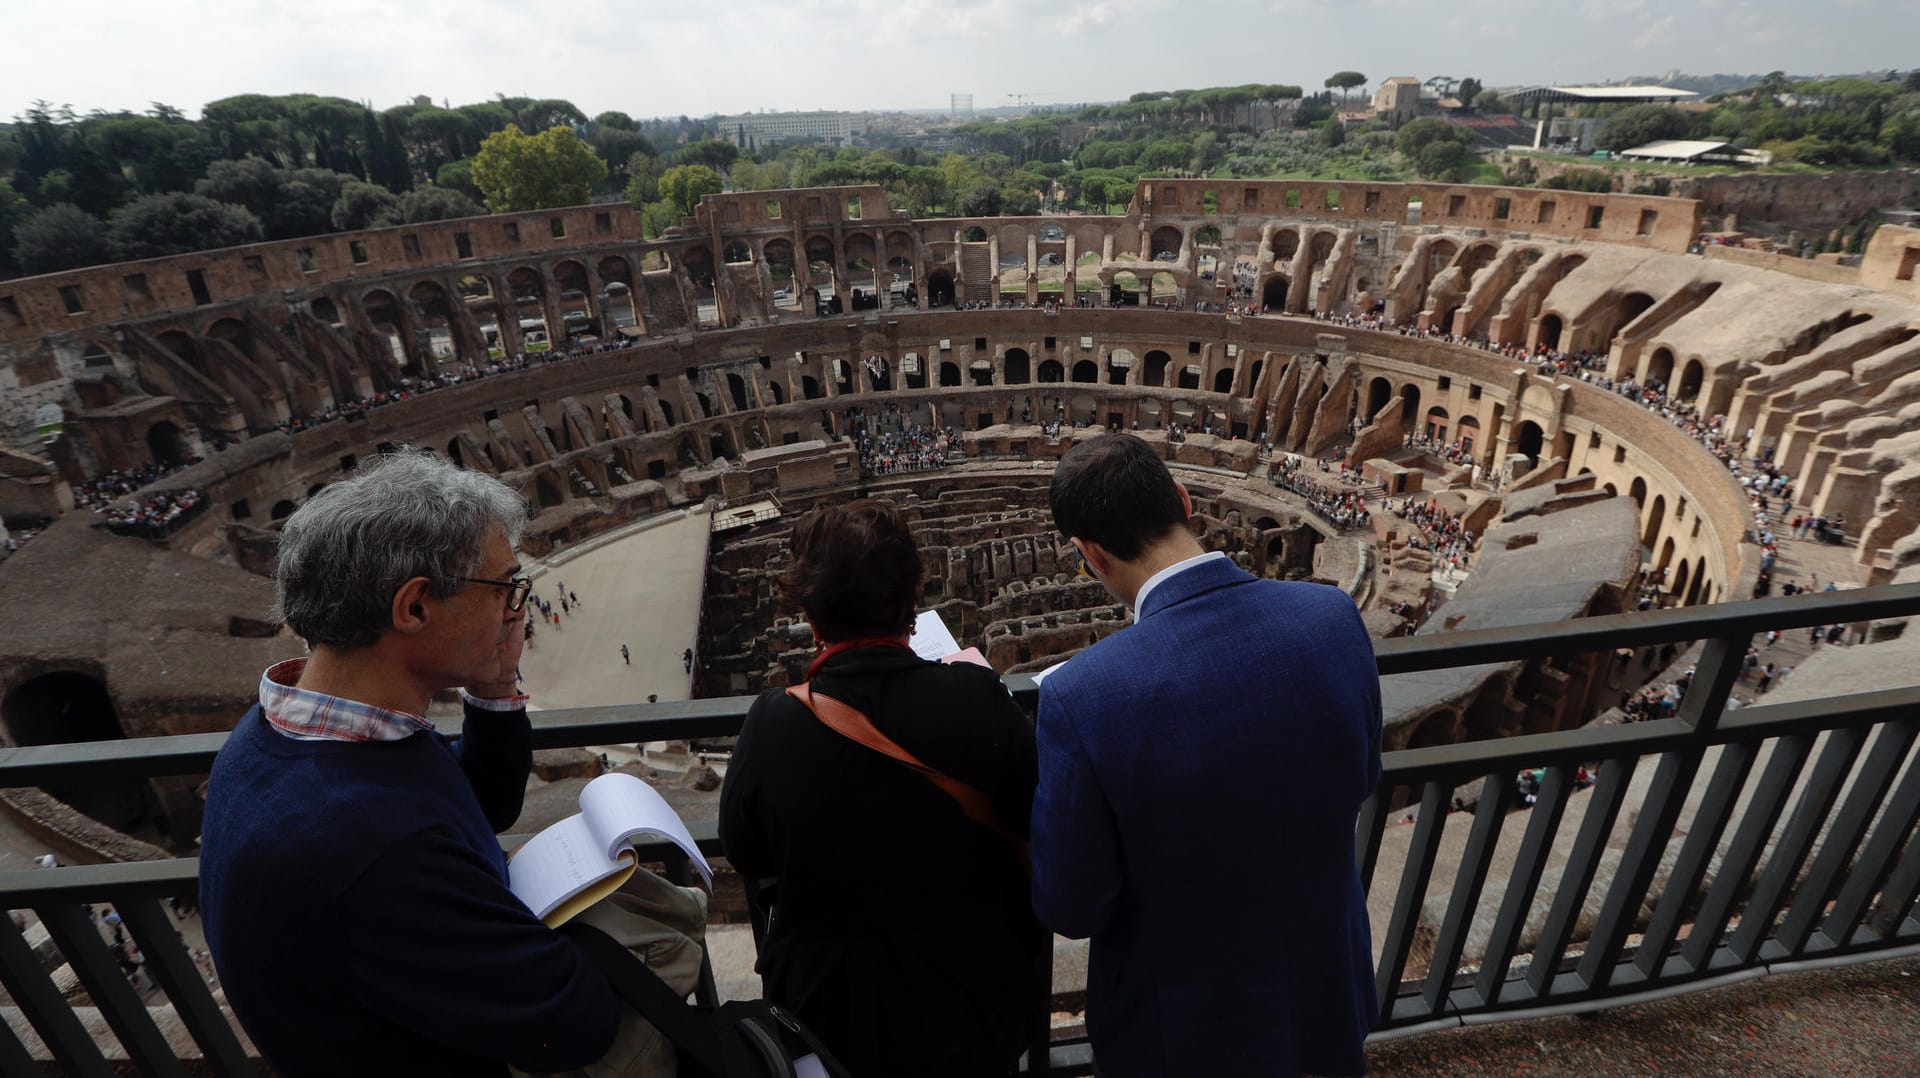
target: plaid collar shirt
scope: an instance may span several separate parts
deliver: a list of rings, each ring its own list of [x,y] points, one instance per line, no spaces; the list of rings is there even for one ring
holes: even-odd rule
[[[264,671],[258,693],[263,714],[273,728],[292,739],[360,742],[401,740],[417,732],[434,730],[433,725],[423,717],[299,688],[296,684],[308,660],[296,657],[276,664]]]

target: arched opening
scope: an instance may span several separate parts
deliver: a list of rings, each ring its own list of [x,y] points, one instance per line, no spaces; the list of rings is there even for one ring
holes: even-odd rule
[[[1641,545],[1649,550],[1653,548],[1660,534],[1666,506],[1664,495],[1656,495],[1647,516],[1641,539]]]
[[[819,382],[813,375],[803,375],[801,379],[803,399],[817,399],[823,396]]]
[[[1654,305],[1654,300],[1650,295],[1640,292],[1634,292],[1623,297],[1617,307],[1611,327],[1605,335],[1599,338],[1597,342],[1600,347],[1605,347],[1615,337]]]
[[[1664,386],[1671,380],[1675,362],[1675,356],[1671,349],[1662,347],[1655,350],[1649,360],[1646,377],[1646,385],[1658,385]]]
[[[199,357],[198,350],[191,336],[179,330],[170,330],[159,334],[156,338],[158,343],[177,358],[188,363],[198,366]]]
[[[1676,547],[1675,540],[1669,537],[1662,541],[1660,552],[1655,564],[1656,570],[1665,571],[1670,567]]]
[[[723,261],[728,264],[744,264],[752,262],[752,254],[750,249],[744,241],[735,239],[723,249]]]
[[[727,387],[735,410],[744,411],[750,408],[745,380],[740,374],[733,372],[728,372],[725,377]]]
[[[1185,364],[1178,372],[1176,378],[1176,387],[1185,390],[1196,390],[1200,387],[1201,371],[1198,365],[1192,364]]]
[[[38,676],[12,689],[0,703],[0,714],[12,744],[23,746],[114,740],[125,736],[105,684],[97,678],[77,671],[57,671]],[[127,830],[147,817],[152,797],[144,781],[104,781],[91,775],[46,785],[47,792],[91,817],[115,829]]]
[[[1703,556],[1695,560],[1694,564],[1693,579],[1689,585],[1685,599],[1685,604],[1691,606],[1711,599],[1711,595],[1705,575],[1706,571],[1705,560]]]
[[[962,385],[961,371],[958,364],[951,362],[944,362],[940,365],[939,374],[939,385],[943,387],[957,387]]]
[[[1007,351],[1004,362],[1006,384],[1026,384],[1030,379],[1030,357],[1024,349],[1012,348]]]
[[[953,305],[955,297],[954,281],[951,271],[945,268],[939,268],[929,272],[927,280],[928,302],[929,307],[944,307]]]
[[[459,437],[449,439],[447,446],[447,455],[451,463],[458,467],[465,467],[464,456],[460,446]]]
[[[337,307],[331,299],[324,297],[317,297],[309,303],[310,312],[318,321],[337,326],[341,323]]]
[[[1119,386],[1126,385],[1129,373],[1136,361],[1132,351],[1122,348],[1111,350],[1107,358],[1107,384]]]
[[[153,464],[163,467],[172,467],[186,464],[191,460],[192,455],[184,434],[176,424],[168,421],[160,421],[149,428],[146,439]]]
[[[1683,402],[1692,401],[1697,398],[1701,389],[1704,373],[1703,363],[1697,358],[1688,360],[1683,369],[1678,388],[1673,396],[1675,400]]]
[[[1460,444],[1461,451],[1471,456],[1479,434],[1480,426],[1477,416],[1469,415],[1463,415],[1458,421],[1455,431],[1455,435]]]
[[[973,243],[987,242],[988,237],[986,231],[978,225],[974,225],[965,229],[962,234],[962,242]]]
[[[1533,421],[1527,420],[1520,423],[1517,434],[1516,451],[1528,458],[1531,463],[1538,463],[1544,439],[1543,429]]]
[[[205,336],[210,339],[223,341],[247,357],[253,357],[253,344],[247,328],[237,319],[225,318],[215,322],[207,328]]]
[[[1673,578],[1667,590],[1670,597],[1677,602],[1682,600],[1686,595],[1691,579],[1691,572],[1690,563],[1683,558],[1674,570]]]
[[[1644,508],[1646,503],[1647,485],[1644,477],[1636,477],[1630,485],[1629,495],[1636,504],[1636,512]]]
[[[1432,444],[1444,444],[1448,441],[1449,427],[1449,413],[1445,408],[1436,406],[1428,411],[1421,431]]]
[[[511,299],[512,317],[515,321],[527,351],[543,351],[550,347],[555,328],[548,325],[544,305],[545,285],[540,275],[530,267],[521,267],[509,272],[507,286]],[[369,317],[374,314],[369,306]]]
[[[274,504],[271,511],[270,519],[276,521],[285,519],[293,514],[297,508],[296,504],[290,500],[282,499]]]
[[[1164,387],[1166,383],[1166,370],[1172,359],[1166,351],[1154,350],[1145,353],[1142,385],[1154,387]]]
[[[1285,309],[1290,283],[1284,275],[1274,274],[1268,278],[1262,292],[1262,306],[1268,312],[1278,313]]]
[[[1059,361],[1049,359],[1041,362],[1037,369],[1037,382],[1042,383],[1061,383],[1064,379],[1064,367]]]
[[[1369,384],[1367,403],[1363,418],[1369,421],[1381,411],[1391,401],[1392,391],[1390,380],[1383,377],[1375,377]]]
[[[1563,327],[1563,320],[1558,314],[1548,314],[1541,319],[1539,336],[1537,340],[1539,347],[1549,351],[1558,351]]]
[[[1227,394],[1231,392],[1234,375],[1234,371],[1230,368],[1224,368],[1216,372],[1213,383],[1213,392],[1221,394]]]
[[[1081,360],[1075,364],[1072,370],[1072,381],[1084,383],[1097,383],[1099,372],[1097,364],[1090,360]]]
[[[800,305],[799,297],[793,286],[795,275],[795,250],[791,240],[778,239],[768,241],[763,248],[763,258],[767,268],[768,278],[773,286],[772,301],[775,306],[790,309],[798,309]]]
[[[1168,226],[1163,226],[1152,233],[1150,240],[1151,256],[1155,261],[1172,262],[1177,260],[1182,244],[1182,235],[1178,229]]]
[[[1421,403],[1421,392],[1418,386],[1408,382],[1401,387],[1401,395],[1403,402],[1401,417],[1403,430],[1410,435],[1417,429]]]

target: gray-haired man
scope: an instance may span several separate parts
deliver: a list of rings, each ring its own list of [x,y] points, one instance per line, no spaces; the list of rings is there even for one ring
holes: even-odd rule
[[[275,665],[261,678],[260,703],[242,719],[212,768],[202,839],[201,888],[207,940],[235,1012],[262,1053],[280,1074],[500,1074],[508,1062],[533,1071],[579,1066],[601,1057],[614,1037],[620,1007],[614,994],[568,939],[544,927],[507,888],[505,862],[494,834],[517,818],[531,761],[529,722],[515,682],[528,588],[512,547],[526,519],[522,501],[499,481],[407,450],[317,494],[284,525],[276,572],[282,616],[309,644],[311,656]],[[434,691],[461,687],[467,719],[458,739],[437,734],[423,717]]]

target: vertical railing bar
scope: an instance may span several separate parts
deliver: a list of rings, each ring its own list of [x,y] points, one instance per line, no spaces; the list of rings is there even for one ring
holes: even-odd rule
[[[1920,889],[1920,833],[1916,833],[1909,842],[1899,864],[1889,878],[1880,895],[1880,902],[1869,923],[1873,931],[1884,939],[1893,939],[1898,933],[1898,928]]]
[[[1430,779],[1424,784],[1417,823],[1402,874],[1377,972],[1377,998],[1380,1008],[1380,1028],[1384,1028],[1393,1015],[1395,1001],[1436,859],[1437,849],[1446,819],[1450,788],[1441,779]]]
[[[1755,961],[1773,929],[1774,920],[1789,893],[1822,824],[1828,817],[1841,785],[1856,760],[1864,740],[1864,730],[1838,729],[1826,732],[1827,743],[1820,752],[1800,800],[1789,819],[1788,824],[1741,915],[1741,921],[1729,937],[1729,949],[1742,965]]]
[[[133,1063],[144,1073],[186,1078],[186,1071],[103,941],[81,905],[59,904],[37,910],[61,952],[91,996]]]
[[[1454,885],[1423,991],[1423,1001],[1428,1011],[1438,1013],[1449,997],[1459,962],[1498,843],[1513,786],[1510,778],[1497,774],[1487,777],[1482,786],[1467,845],[1460,860]]]
[[[45,1078],[46,1070],[32,1058],[31,1053],[14,1033],[9,1024],[0,1021],[0,1075],[4,1078]]]
[[[1758,746],[1751,742],[1730,743],[1723,748],[1705,795],[1636,954],[1635,966],[1645,978],[1657,977],[1678,933],[1684,913],[1707,870],[1729,822],[1734,805],[1751,772]]]
[[[1909,765],[1859,859],[1855,864],[1820,931],[1832,940],[1843,945],[1852,940],[1874,897],[1888,882],[1895,858],[1920,819],[1920,766]]]
[[[1602,900],[1602,907],[1578,967],[1580,978],[1592,989],[1604,988],[1610,981],[1615,966],[1665,850],[1699,769],[1703,750],[1697,747],[1663,754],[1646,795],[1652,804],[1651,812],[1644,804],[1633,826],[1619,864]]]
[[[1552,842],[1566,810],[1572,769],[1564,766],[1549,767],[1535,803],[1488,942],[1487,953],[1474,986],[1489,1007],[1498,1001],[1551,851]]]
[[[1712,638],[1705,643],[1693,677],[1679,706],[1677,717],[1704,741],[1715,731],[1741,670],[1746,650],[1753,636]]]
[[[1538,1000],[1547,996],[1583,906],[1607,839],[1612,830],[1639,759],[1615,757],[1604,762],[1565,866],[1562,879],[1527,972],[1527,981]]]
[[[1811,735],[1794,735],[1778,739],[1755,786],[1740,824],[1679,954],[1680,973],[1706,973],[1727,927],[1734,906],[1747,887],[1747,883],[1782,812],[1814,743]]]
[[[157,900],[117,902],[115,907],[146,959],[146,969],[162,987],[181,1020],[201,1048],[205,1060],[227,1076],[251,1076],[257,1073],[197,966],[187,951],[183,938]]]
[[[1825,913],[1827,905],[1865,835],[1866,829],[1881,805],[1920,728],[1920,724],[1910,720],[1882,725],[1864,762],[1855,770],[1852,787],[1826,832],[1818,852],[1774,937],[1793,956],[1801,954],[1814,928]]]
[[[1370,895],[1380,847],[1383,839],[1387,811],[1386,805],[1395,786],[1380,786],[1363,803],[1356,825],[1355,846],[1355,859],[1364,894]]]
[[[50,975],[18,929],[9,920],[0,926],[0,977],[13,1001],[23,1012],[57,1062],[70,1073],[85,1078],[113,1078],[115,1072],[74,1011],[53,985]]]

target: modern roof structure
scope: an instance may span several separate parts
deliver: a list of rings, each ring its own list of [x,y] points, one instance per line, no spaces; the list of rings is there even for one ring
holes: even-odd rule
[[[1671,103],[1699,96],[1695,92],[1656,86],[1576,86],[1572,87],[1544,87],[1525,90],[1509,95],[1509,100],[1527,102],[1535,101],[1589,103]]]
[[[1754,163],[1762,163],[1766,159],[1761,155],[1739,149],[1730,142],[1706,140],[1657,140],[1619,153],[1619,157],[1631,159],[1687,162],[1708,161]]]

